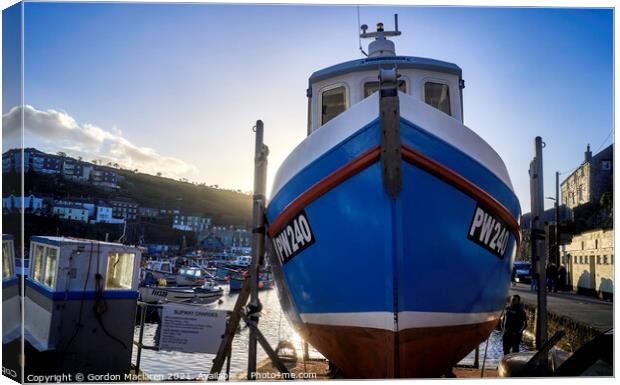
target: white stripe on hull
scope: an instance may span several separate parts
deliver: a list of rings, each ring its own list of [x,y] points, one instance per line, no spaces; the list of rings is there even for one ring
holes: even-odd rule
[[[499,319],[502,311],[479,313],[453,313],[431,312],[418,312],[407,311],[398,313],[398,330],[402,331],[407,329],[416,328],[441,327],[475,324],[482,323]],[[394,313],[390,312],[352,312],[348,313],[303,313],[299,315],[304,323],[323,325],[370,328],[398,331],[394,319]]]
[[[306,137],[289,155],[281,165],[276,174],[270,196],[272,198],[298,173],[308,165],[330,150],[336,145],[353,134],[378,117],[378,93],[375,93],[350,108],[313,132],[310,136]],[[411,122],[464,152],[488,169],[508,186],[512,191],[513,189],[507,170],[503,161],[496,151],[477,134],[459,121],[446,114],[407,94],[399,92],[401,116]]]

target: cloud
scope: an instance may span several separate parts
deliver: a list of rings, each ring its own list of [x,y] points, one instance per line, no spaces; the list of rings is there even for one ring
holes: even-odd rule
[[[182,160],[169,156],[162,155],[152,148],[142,147],[132,143],[122,136],[122,132],[115,126],[108,130],[103,129],[95,125],[88,123],[79,124],[75,119],[65,112],[51,109],[45,111],[39,110],[26,104],[23,108],[24,118],[24,136],[26,140],[26,146],[37,146],[46,151],[63,151],[70,155],[82,157],[86,160],[98,159],[106,163],[110,162],[117,163],[123,168],[134,169],[153,174],[160,172],[164,175],[172,177],[188,177],[196,175],[198,171],[196,167]],[[22,106],[16,106],[2,116],[3,141],[11,143],[19,141]]]

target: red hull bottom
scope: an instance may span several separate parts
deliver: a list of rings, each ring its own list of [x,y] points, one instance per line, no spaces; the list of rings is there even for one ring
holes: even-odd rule
[[[304,338],[342,371],[349,378],[436,378],[451,372],[451,368],[488,337],[498,321],[494,320],[485,323],[466,325],[412,329],[395,332],[381,329],[310,324],[305,324],[307,334]]]

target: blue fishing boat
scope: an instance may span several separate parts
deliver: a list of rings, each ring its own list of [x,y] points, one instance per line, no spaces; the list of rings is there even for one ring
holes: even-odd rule
[[[453,366],[486,339],[499,320],[508,292],[512,262],[520,242],[519,226],[520,206],[503,161],[490,145],[463,123],[463,80],[460,66],[435,59],[396,55],[394,43],[387,37],[400,35],[396,21],[395,31],[385,31],[381,22],[374,33],[362,26],[361,38],[373,38],[366,57],[325,68],[310,75],[308,91],[308,136],[290,153],[276,174],[267,209],[268,235],[271,241],[270,257],[281,303],[289,319],[302,336],[350,378],[434,377],[449,374]]]

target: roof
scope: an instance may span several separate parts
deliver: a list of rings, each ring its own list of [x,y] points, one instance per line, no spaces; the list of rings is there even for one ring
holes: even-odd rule
[[[89,210],[79,205],[65,204],[56,204],[52,206],[55,208],[62,208],[73,209],[87,211]]]
[[[402,56],[391,56],[387,57],[370,57],[350,61],[331,66],[315,72],[311,76],[309,80],[310,85],[316,82],[339,75],[351,72],[373,69],[383,65],[395,64],[397,68],[410,68],[427,70],[452,74],[462,77],[462,69],[455,64],[438,60],[420,57]]]

